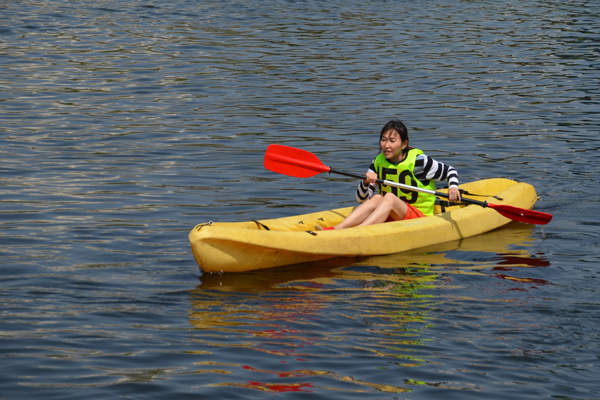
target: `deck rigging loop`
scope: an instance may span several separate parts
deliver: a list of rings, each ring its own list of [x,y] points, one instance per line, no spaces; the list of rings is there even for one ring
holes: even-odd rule
[[[439,198],[436,198],[435,204],[440,206],[441,210],[442,213],[446,212],[446,207],[457,206],[465,206],[468,205],[462,202],[451,202],[447,200],[443,200]]]
[[[200,231],[202,227],[206,226],[210,226],[213,225],[213,221],[208,221],[210,222],[196,225],[194,229],[197,231]]]
[[[265,230],[270,231],[270,227],[269,229],[267,226],[260,222],[256,220],[251,220],[260,226],[262,226]]]

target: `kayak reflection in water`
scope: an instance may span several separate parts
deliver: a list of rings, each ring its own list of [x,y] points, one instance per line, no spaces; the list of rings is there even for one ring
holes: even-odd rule
[[[417,218],[433,215],[435,200],[435,195],[405,190],[394,187],[376,184],[377,179],[386,180],[418,187],[424,189],[435,190],[435,181],[447,181],[449,188],[448,193],[450,202],[456,202],[461,200],[459,189],[458,173],[452,166],[439,162],[424,154],[422,150],[408,146],[409,140],[406,126],[399,120],[391,120],[383,127],[380,134],[380,153],[372,162],[366,175],[367,179],[360,182],[356,194],[357,200],[362,204],[353,211],[344,221],[334,227],[320,228],[325,230],[346,228],[371,225],[386,222]],[[374,194],[377,189],[380,194]]]

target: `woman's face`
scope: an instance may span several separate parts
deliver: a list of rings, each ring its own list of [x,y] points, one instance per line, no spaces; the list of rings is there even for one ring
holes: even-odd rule
[[[381,152],[390,163],[396,164],[405,158],[402,150],[408,146],[408,140],[402,142],[400,136],[398,132],[394,130],[387,130],[381,137],[380,144]]]

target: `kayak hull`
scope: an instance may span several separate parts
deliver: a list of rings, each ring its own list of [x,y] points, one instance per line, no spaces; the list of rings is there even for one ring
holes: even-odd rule
[[[319,231],[315,229],[316,224],[323,227],[336,225],[349,215],[354,207],[343,208],[276,219],[244,222],[199,224],[189,234],[193,255],[202,270],[209,273],[240,272],[338,257],[369,256],[391,254],[469,237],[493,230],[511,221],[492,209],[475,205],[450,207],[443,213],[438,208],[435,215],[429,217],[340,230]],[[532,185],[505,179],[489,179],[463,184],[461,188],[471,193],[498,196],[504,200],[498,200],[491,197],[476,197],[477,200],[532,209],[537,199],[537,195]]]

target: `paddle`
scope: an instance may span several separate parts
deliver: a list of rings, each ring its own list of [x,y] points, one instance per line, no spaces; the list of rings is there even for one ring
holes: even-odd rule
[[[287,146],[271,144],[267,149],[265,155],[264,164],[265,168],[278,173],[294,177],[303,178],[307,178],[324,172],[333,173],[364,180],[366,176],[336,170],[325,165],[320,161],[318,157],[307,151]],[[532,224],[546,225],[553,219],[551,214],[526,209],[508,205],[498,205],[466,198],[462,198],[462,203],[478,205],[482,207],[488,207],[493,209],[505,217],[515,221]],[[394,186],[408,190],[426,193],[441,197],[448,198],[448,194],[398,183],[391,181],[378,179],[376,182],[388,186]]]

